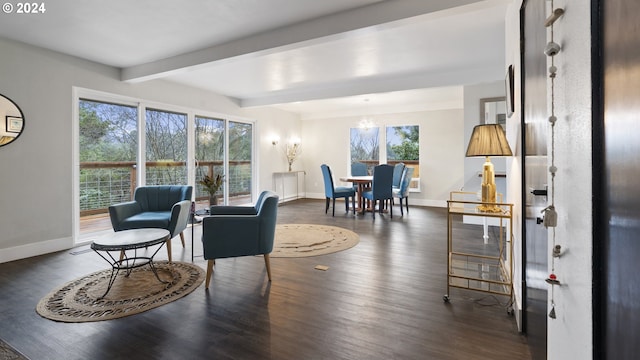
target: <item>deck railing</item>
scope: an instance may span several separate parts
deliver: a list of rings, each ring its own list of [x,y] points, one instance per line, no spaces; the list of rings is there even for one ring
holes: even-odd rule
[[[121,162],[80,162],[80,206],[81,216],[103,213],[107,213],[109,205],[132,200],[133,193],[137,185],[136,180],[136,161],[125,161]],[[145,163],[146,169],[147,184],[183,184],[187,178],[185,161],[151,161]],[[251,185],[251,161],[230,161],[227,177],[229,189],[229,198],[244,197],[250,193]],[[222,172],[223,166],[223,161],[198,161],[196,169],[196,184],[206,173],[210,176]],[[195,191],[196,201],[208,199],[208,195],[200,185],[196,185]]]

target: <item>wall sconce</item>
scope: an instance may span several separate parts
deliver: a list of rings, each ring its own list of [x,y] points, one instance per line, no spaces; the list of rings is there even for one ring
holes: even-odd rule
[[[467,148],[466,157],[485,156],[486,160],[483,166],[482,189],[482,201],[484,204],[478,206],[478,210],[488,212],[500,212],[501,208],[494,204],[486,205],[486,203],[496,203],[496,189],[494,167],[490,160],[490,156],[513,156],[506,137],[505,132],[501,125],[497,124],[484,124],[475,126]]]
[[[277,145],[280,139],[279,138],[277,135],[273,135],[275,136],[272,136],[271,141],[273,146]]]

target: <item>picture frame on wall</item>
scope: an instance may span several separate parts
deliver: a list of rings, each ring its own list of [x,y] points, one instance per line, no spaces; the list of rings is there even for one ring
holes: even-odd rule
[[[7,116],[6,117],[6,130],[7,132],[16,133],[20,133],[22,129],[23,125],[23,120],[21,117]]]
[[[510,117],[514,112],[514,72],[513,65],[508,65],[507,72],[505,78],[505,88],[507,117]]]

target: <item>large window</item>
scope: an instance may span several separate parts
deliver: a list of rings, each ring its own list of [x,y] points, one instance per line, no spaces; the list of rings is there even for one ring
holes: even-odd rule
[[[187,114],[177,113],[154,109],[146,109],[145,127],[146,185],[174,185],[187,183]]]
[[[405,163],[405,166],[415,168],[410,186],[410,189],[419,189],[419,170],[420,166],[419,133],[419,126],[413,125],[408,126],[390,126],[386,127],[386,155],[387,163],[392,165],[401,162]]]
[[[358,162],[366,163],[370,174],[374,166],[382,163],[386,163],[392,165],[402,162],[407,166],[415,169],[410,187],[412,189],[419,189],[420,150],[419,141],[419,126],[415,125],[404,125],[402,126],[386,126],[384,133],[381,134],[378,127],[362,127],[350,129],[350,157],[351,163]],[[387,144],[383,149],[379,148],[381,143]]]
[[[372,127],[370,128],[350,128],[350,157],[351,163],[360,162],[365,163],[370,174],[374,166],[379,165],[380,157],[380,146],[379,127]]]

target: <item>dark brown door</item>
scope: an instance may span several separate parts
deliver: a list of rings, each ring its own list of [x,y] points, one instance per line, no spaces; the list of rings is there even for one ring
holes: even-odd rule
[[[594,189],[594,209],[596,213],[594,237],[594,270],[596,282],[594,328],[595,333],[594,358],[613,359],[636,359],[640,353],[640,278],[638,274],[640,258],[640,71],[640,28],[637,23],[640,12],[640,2],[636,0],[609,0],[596,2],[602,10],[601,37],[596,32],[594,38],[602,41],[602,63],[598,64],[598,56],[594,53],[595,69],[602,65],[603,73],[593,78],[596,86],[603,80],[604,105],[602,111],[594,116],[594,160],[603,159],[604,165],[596,163],[594,169],[594,180],[604,177],[600,188]],[[595,93],[594,109],[599,109],[600,100]]]

